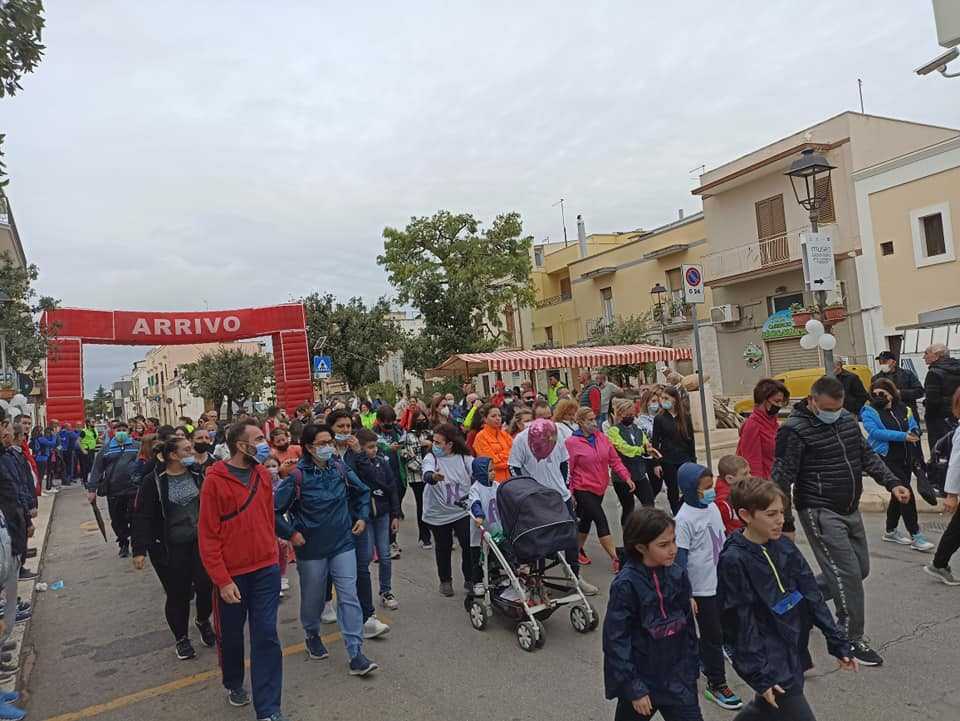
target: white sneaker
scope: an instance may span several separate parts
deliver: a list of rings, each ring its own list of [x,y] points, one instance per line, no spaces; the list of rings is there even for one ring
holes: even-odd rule
[[[325,604],[321,617],[321,623],[326,624],[332,624],[337,622],[337,615],[334,603],[331,601]]]
[[[289,590],[289,578],[283,575],[280,580],[280,588],[281,592]]]
[[[388,592],[380,595],[381,605],[390,610],[396,610],[400,607],[398,601],[392,592]]]
[[[581,577],[579,579],[579,583],[580,589],[585,596],[593,596],[597,595],[599,591],[598,587],[590,583]]]
[[[363,639],[372,639],[384,635],[390,631],[390,626],[378,620],[375,615],[369,618],[363,625]]]
[[[402,550],[397,543],[393,543],[390,547],[390,559],[394,560],[399,558],[402,552]]]

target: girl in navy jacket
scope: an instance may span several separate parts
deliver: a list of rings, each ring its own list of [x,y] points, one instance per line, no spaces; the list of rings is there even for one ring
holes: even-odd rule
[[[617,700],[615,721],[633,721],[650,718],[658,710],[665,721],[702,721],[698,700],[699,653],[693,613],[691,587],[686,574],[674,561],[677,554],[673,519],[662,511],[646,506],[630,516],[623,530],[626,562],[612,583],[603,630],[604,673],[606,698]]]

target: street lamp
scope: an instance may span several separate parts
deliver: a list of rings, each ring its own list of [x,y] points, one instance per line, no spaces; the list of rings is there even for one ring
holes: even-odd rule
[[[656,305],[659,310],[659,321],[661,329],[662,345],[666,347],[665,324],[664,319],[663,296],[669,292],[663,285],[657,282],[650,292],[651,296],[655,297],[655,301]]]
[[[801,157],[793,161],[786,174],[789,178],[798,204],[808,211],[812,233],[817,233],[820,210],[830,191],[830,173],[836,167],[831,165],[822,154],[815,152],[813,148],[806,148],[801,153]],[[823,349],[824,366],[827,375],[834,375],[834,361],[833,350]],[[820,320],[823,321],[822,312],[826,302],[826,291],[814,291],[814,297],[820,312]],[[824,179],[828,181],[820,184],[820,191],[818,192],[818,182]]]

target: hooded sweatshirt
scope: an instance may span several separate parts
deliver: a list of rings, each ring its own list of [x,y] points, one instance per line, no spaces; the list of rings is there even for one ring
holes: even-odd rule
[[[725,537],[724,523],[716,503],[704,503],[698,492],[698,486],[702,477],[712,475],[706,467],[693,463],[686,463],[678,470],[678,484],[684,501],[676,516],[676,540],[679,551],[680,564],[686,566],[694,597],[715,596],[717,587],[717,565]]]
[[[492,481],[490,477],[491,459],[486,457],[475,458],[472,464],[472,483],[468,497],[470,511],[474,518],[483,520],[486,530],[491,533],[501,529],[500,518],[497,506],[497,493],[498,485]],[[480,547],[480,531],[474,523],[471,528],[471,546]]]
[[[590,437],[584,435],[579,429],[565,443],[569,456],[569,478],[571,491],[586,491],[602,497],[608,487],[611,469],[625,482],[630,481],[630,475],[612,444],[605,435],[595,431]]]
[[[924,390],[925,394],[924,403],[926,418],[947,419],[952,416],[952,400],[954,394],[960,386],[960,359],[945,357],[935,361],[930,365],[924,381]]]

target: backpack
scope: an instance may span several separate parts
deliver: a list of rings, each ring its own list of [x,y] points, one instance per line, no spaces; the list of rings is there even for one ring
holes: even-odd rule
[[[954,437],[958,426],[954,424],[948,433],[939,440],[935,445],[930,461],[927,465],[927,477],[930,483],[941,496],[945,485],[947,468],[952,451]]]

